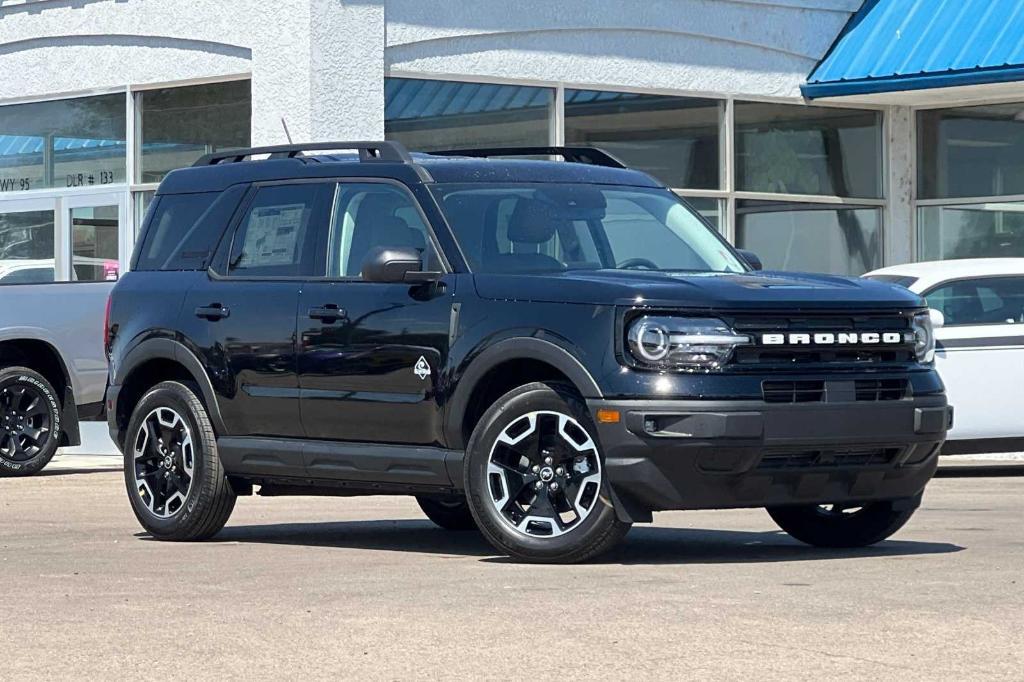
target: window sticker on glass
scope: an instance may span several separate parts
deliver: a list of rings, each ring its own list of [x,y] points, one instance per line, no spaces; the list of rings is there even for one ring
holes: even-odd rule
[[[297,261],[297,248],[307,205],[299,203],[295,204],[255,208],[250,215],[241,257],[238,264],[238,268],[284,265],[291,265]]]

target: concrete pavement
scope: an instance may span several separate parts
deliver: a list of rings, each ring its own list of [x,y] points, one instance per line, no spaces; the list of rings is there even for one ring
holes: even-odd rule
[[[923,508],[894,540],[864,551],[824,551],[803,547],[778,531],[760,510],[658,514],[654,527],[635,527],[621,548],[601,563],[571,567],[518,565],[496,556],[476,533],[445,533],[424,520],[411,498],[242,498],[227,529],[208,543],[159,543],[143,534],[132,517],[119,473],[54,474],[28,479],[0,479],[0,642],[0,679],[187,677],[249,679],[284,675],[373,679],[628,677],[632,679],[806,679],[841,675],[848,679],[1020,679],[1024,664],[1024,478],[941,479],[933,482]]]

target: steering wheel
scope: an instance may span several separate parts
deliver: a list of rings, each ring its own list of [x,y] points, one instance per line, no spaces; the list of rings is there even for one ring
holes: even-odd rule
[[[636,269],[638,268],[654,270],[658,270],[659,268],[655,263],[648,259],[640,257],[628,259],[617,265],[617,268],[622,269]]]

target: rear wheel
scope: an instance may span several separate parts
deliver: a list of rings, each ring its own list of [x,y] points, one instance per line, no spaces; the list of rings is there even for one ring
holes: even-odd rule
[[[781,528],[796,539],[813,546],[835,548],[849,548],[869,546],[887,539],[901,528],[910,518],[916,509],[916,500],[870,502],[862,506],[834,504],[767,508],[768,513]]]
[[[124,473],[127,490],[133,510],[142,527],[157,539],[194,541],[212,537],[226,524],[236,500],[220,462],[215,436],[205,408],[190,387],[176,382],[164,382],[151,389],[135,408],[128,429],[124,452]]]
[[[0,371],[0,476],[28,476],[37,473],[47,465],[54,455],[59,445],[61,432],[61,406],[55,390],[43,376],[32,370],[22,367],[12,367]]]
[[[460,531],[475,530],[476,526],[467,501],[465,497],[460,495],[450,495],[446,496],[417,496],[417,501],[424,514],[436,525],[447,530]]]
[[[588,560],[612,548],[631,527],[617,519],[609,498],[603,460],[588,411],[572,387],[559,383],[534,383],[516,389],[501,397],[481,418],[466,450],[465,483],[472,512],[483,535],[499,550],[519,560],[552,563],[572,563]]]

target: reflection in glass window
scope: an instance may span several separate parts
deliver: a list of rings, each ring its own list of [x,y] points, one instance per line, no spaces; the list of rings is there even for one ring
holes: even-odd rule
[[[565,141],[567,145],[597,146],[609,151],[630,166],[650,173],[670,187],[708,189],[719,189],[719,102],[715,100],[630,93],[566,89],[565,94]]]
[[[23,283],[30,281],[54,281],[54,212],[50,210],[35,211],[0,213],[0,284]]]
[[[747,191],[871,198],[882,198],[882,113],[875,111],[748,102],[735,102],[736,189]]]
[[[687,203],[707,220],[708,220],[717,231],[722,232],[723,218],[723,201],[714,198],[685,196],[681,198]]]
[[[85,187],[125,182],[126,155],[126,110],[124,93],[92,97],[0,106],[0,193],[48,188]]]
[[[387,139],[404,143],[409,149],[423,151],[462,148],[477,148],[493,146],[534,145],[550,145],[550,120],[554,97],[553,89],[535,87],[397,78],[388,78],[385,82],[385,132]]]
[[[918,208],[918,247],[919,259],[923,261],[967,258],[1024,256],[1024,202],[992,202],[988,203],[942,206],[926,206]]]
[[[73,208],[70,212],[72,232],[72,265],[74,281],[116,281],[119,275],[119,208],[115,206]]]
[[[918,112],[918,198],[977,197],[1024,194],[1024,103],[946,109],[926,110]]]
[[[168,171],[189,166],[204,154],[249,146],[251,121],[251,82],[247,80],[144,91],[140,95],[141,120],[141,142],[140,183],[159,182]]]
[[[737,246],[755,252],[763,262],[765,269],[829,273],[856,276],[881,267],[882,251],[881,209],[875,207],[835,206],[819,204],[757,201],[737,201]]]

